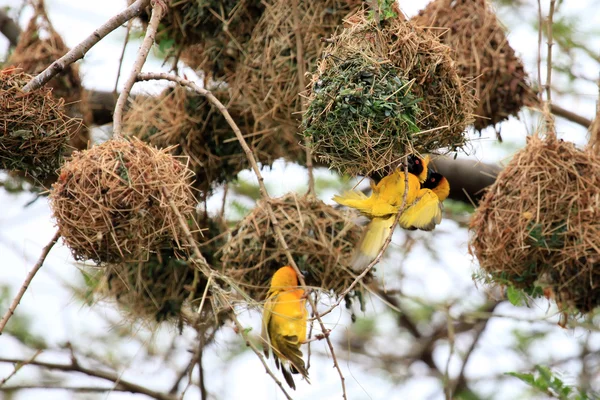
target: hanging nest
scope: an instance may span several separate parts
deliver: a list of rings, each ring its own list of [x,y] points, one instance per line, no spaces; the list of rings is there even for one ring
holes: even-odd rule
[[[51,206],[62,237],[77,260],[93,260],[97,262],[126,262],[145,261],[148,253],[162,248],[174,241],[181,244],[182,232],[178,218],[170,206],[169,198],[183,217],[193,225],[194,200],[189,183],[192,173],[185,165],[169,154],[169,149],[158,150],[134,138],[130,141],[120,140],[111,140],[85,151],[74,153],[72,159],[62,167],[59,178],[50,196]]]
[[[333,37],[312,80],[308,106],[303,123],[304,134],[312,139],[314,154],[322,161],[343,173],[354,175],[366,175],[399,163],[405,154],[415,152],[422,153],[458,150],[466,144],[465,128],[472,120],[474,98],[456,72],[449,48],[441,44],[433,35],[398,17],[384,20],[379,24],[362,11],[347,20],[347,27],[338,35]]]
[[[55,61],[66,54],[69,50],[63,40],[53,27],[46,14],[43,4],[37,4],[34,16],[31,19],[25,31],[20,35],[18,44],[8,60],[7,65],[19,67],[27,74],[38,75]],[[87,95],[82,86],[77,64],[70,64],[65,70],[50,80],[46,85],[52,89],[52,96],[64,99],[65,111],[68,116],[79,119],[81,122],[77,124],[71,124],[72,136],[70,143],[71,147],[80,150],[86,149],[90,140],[90,134],[87,126],[92,124],[92,115],[88,104]]]
[[[454,51],[454,57],[459,75],[469,80],[473,92],[479,100],[474,126],[478,131],[505,120],[511,115],[516,116],[521,108],[535,100],[535,95],[527,82],[527,76],[522,62],[517,56],[507,40],[505,27],[498,20],[493,9],[487,0],[435,0],[411,20],[417,25],[427,28]]]
[[[73,134],[72,127],[78,123],[64,114],[63,100],[58,100],[53,97],[49,89],[43,88],[26,93],[22,93],[22,88],[33,78],[15,68],[0,70],[0,168],[18,171],[37,180],[42,180],[55,173],[62,163],[63,155],[67,150],[69,141]]]
[[[223,78],[231,75],[235,69],[245,45],[264,10],[264,5],[261,0],[169,0],[167,13],[162,20],[157,33],[156,40],[170,55],[180,57],[187,65],[196,70],[201,70],[215,78]],[[140,18],[146,26],[150,17],[150,8]],[[130,6],[135,0],[128,0]]]
[[[181,308],[189,300],[193,298],[202,298],[207,282],[201,273],[195,269],[192,261],[182,253],[169,246],[149,255],[147,260],[135,262],[108,264],[102,270],[102,277],[96,291],[103,298],[114,300],[125,313],[135,319],[148,320],[159,322],[167,320],[181,320]]]
[[[277,129],[282,136],[296,135],[302,112],[302,99],[299,94],[305,90],[304,73],[313,71],[325,45],[321,39],[330,37],[350,13],[360,7],[362,1],[356,0],[291,1],[287,0],[272,0],[255,28],[247,48],[243,65],[239,66],[233,86],[235,92],[239,92],[239,97],[247,101],[254,117],[262,129]],[[297,34],[303,46],[301,50],[297,48]],[[301,53],[303,62],[299,68],[298,59]]]
[[[534,296],[542,294],[548,288],[554,293],[558,306],[566,310],[575,309],[582,313],[587,313],[600,304],[600,158],[591,152],[579,150],[571,143],[556,139],[555,134],[548,134],[544,140],[536,135],[529,138],[526,147],[517,153],[485,195],[471,221],[472,238],[470,244],[470,252],[476,256],[485,274],[484,279],[522,289],[527,293]]]
[[[349,266],[356,243],[360,240],[362,229],[344,214],[318,200],[289,194],[281,198],[271,200],[271,205],[290,251],[299,269],[307,272],[306,281],[307,285],[314,286],[339,295],[355,280]],[[278,242],[268,215],[264,200],[260,200],[253,211],[240,223],[223,249],[222,265],[225,273],[253,300],[260,301],[265,299],[272,275],[280,267],[289,264],[284,251]]]
[[[240,171],[249,167],[246,156],[232,129],[218,109],[210,104],[206,98],[180,86],[166,89],[159,97],[145,96],[138,96],[133,102],[124,119],[124,130],[127,135],[135,136],[160,148],[172,146],[171,153],[175,155],[184,155],[190,158],[190,167],[196,174],[194,186],[202,191],[205,196],[209,194],[211,186],[235,179]],[[229,97],[225,91],[215,91],[215,95],[224,104],[244,135],[258,162],[268,166],[281,155],[280,143],[267,132],[253,135],[253,120],[242,107],[235,104],[228,104]]]

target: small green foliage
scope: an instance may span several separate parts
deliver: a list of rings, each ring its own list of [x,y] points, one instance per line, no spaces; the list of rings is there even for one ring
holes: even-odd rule
[[[507,297],[510,303],[515,306],[520,306],[522,305],[526,302],[526,298],[524,292],[511,286],[510,285],[507,289]]]
[[[534,389],[554,398],[562,400],[587,400],[595,398],[597,396],[589,394],[584,391],[568,385],[563,382],[562,379],[554,374],[550,368],[544,366],[536,365],[536,373],[525,373],[509,372],[505,375],[516,377]]]
[[[530,241],[533,246],[550,249],[559,249],[564,247],[564,235],[567,230],[567,224],[565,223],[555,227],[551,230],[551,234],[544,234],[544,226],[531,221],[528,227]]]

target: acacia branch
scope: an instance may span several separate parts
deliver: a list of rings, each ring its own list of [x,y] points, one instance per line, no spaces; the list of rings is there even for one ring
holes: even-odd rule
[[[154,43],[156,34],[160,21],[166,12],[167,8],[162,0],[154,0],[152,8],[150,21],[146,30],[144,39],[140,47],[130,75],[127,80],[117,100],[113,118],[113,138],[121,138],[122,122],[124,108],[131,90],[136,80],[138,74],[141,70],[146,60],[151,47]]]
[[[78,372],[89,376],[106,380],[112,382],[123,391],[142,394],[158,400],[176,400],[176,398],[170,395],[149,389],[145,387],[122,379],[120,375],[110,372],[87,368],[76,362],[72,362],[71,364],[60,364],[33,360],[28,362],[29,365],[33,365],[52,370],[67,372]],[[0,358],[0,363],[10,363],[14,364],[27,362],[26,360],[11,358]]]
[[[49,243],[44,247],[40,256],[37,262],[32,269],[28,274],[19,291],[0,322],[0,336],[7,323],[14,313],[14,312],[17,307],[35,275],[42,266],[48,254],[52,248],[56,243],[60,237],[60,233],[57,231]]]
[[[59,59],[55,61],[23,87],[23,92],[29,92],[40,88],[56,75],[64,70],[71,64],[78,60],[83,58],[90,49],[101,40],[110,33],[129,20],[139,15],[145,7],[149,4],[150,0],[136,0],[133,4],[128,7],[122,12],[111,18],[83,41]]]

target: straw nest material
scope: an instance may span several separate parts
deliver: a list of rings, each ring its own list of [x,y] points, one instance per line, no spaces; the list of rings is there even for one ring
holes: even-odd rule
[[[460,76],[469,79],[472,89],[479,101],[474,126],[478,130],[505,120],[511,115],[516,115],[524,104],[529,104],[535,97],[527,82],[527,76],[522,62],[515,54],[507,39],[505,27],[498,20],[488,0],[435,0],[411,20],[417,25],[430,28],[431,33],[439,36],[440,40],[454,51],[453,55]]]
[[[349,269],[349,265],[355,245],[361,237],[361,228],[345,215],[320,201],[315,199],[289,194],[281,198],[271,200],[271,205],[290,251],[298,267],[307,272],[306,283],[338,295],[342,293],[354,279]],[[277,240],[269,218],[264,200],[260,200],[253,211],[240,223],[223,249],[222,264],[225,272],[249,297],[257,301],[264,300],[273,274],[279,267],[290,264],[283,249]]]
[[[21,68],[24,72],[33,75],[39,74],[55,61],[67,53],[69,49],[60,36],[54,29],[45,12],[42,5],[37,8],[25,31],[19,37],[19,41],[7,64]],[[88,103],[86,93],[83,89],[77,64],[70,64],[65,70],[50,80],[46,85],[52,89],[52,96],[64,99],[66,113],[71,117],[81,120],[79,124],[72,124],[70,128],[73,133],[70,145],[76,149],[82,150],[87,148],[90,137],[87,126],[91,125],[92,116]]]
[[[160,249],[174,241],[181,244],[182,230],[177,216],[170,206],[171,201],[187,221],[193,220],[194,202],[189,183],[192,173],[178,160],[169,154],[169,149],[158,150],[134,138],[130,141],[120,140],[111,140],[85,151],[74,153],[72,159],[62,167],[59,178],[50,196],[51,204],[61,235],[77,260],[91,259],[97,262],[131,262],[145,260],[148,253]]]
[[[48,88],[43,88],[26,93],[22,93],[22,88],[33,78],[15,68],[0,70],[0,168],[19,171],[36,179],[42,179],[55,173],[62,163],[62,157],[68,147],[69,141],[73,133],[72,126],[78,123],[64,114],[63,101],[55,99]]]
[[[336,0],[306,1],[272,0],[255,28],[247,48],[243,64],[239,66],[233,86],[235,92],[240,92],[239,97],[247,100],[256,120],[263,129],[272,129],[297,132],[297,128],[300,123],[302,108],[300,93],[305,90],[304,73],[313,71],[325,45],[320,39],[330,37],[341,24],[346,16],[362,4],[360,0]],[[299,41],[303,46],[298,48]],[[301,57],[302,63],[297,63]]]
[[[147,319],[159,322],[172,319],[180,319],[182,306],[190,299],[202,296],[207,283],[200,272],[196,271],[192,262],[184,255],[169,247],[149,255],[147,260],[136,262],[108,264],[103,269],[103,275],[96,292],[102,297],[115,300],[119,307],[129,315],[137,319]]]
[[[145,96],[138,96],[133,102],[124,119],[124,129],[127,135],[135,136],[158,147],[178,146],[171,148],[172,155],[186,155],[190,160],[190,168],[196,173],[195,186],[207,194],[212,185],[229,181],[235,178],[240,171],[249,167],[245,153],[236,138],[233,130],[221,113],[206,98],[180,86],[166,89],[159,97]],[[252,119],[240,105],[228,104],[229,97],[225,91],[217,91],[213,94],[221,100],[242,132],[259,162],[269,165],[280,156],[279,141],[272,137],[267,132],[253,135]]]
[[[174,242],[173,245],[152,253],[145,260],[136,262],[108,264],[99,271],[102,275],[101,281],[95,291],[101,297],[115,301],[126,314],[137,319],[161,322],[167,320],[180,320],[186,317],[181,313],[183,306],[191,306],[195,313],[204,298],[202,320],[203,324],[212,324],[216,323],[211,307],[211,290],[206,288],[207,280],[194,264],[193,260],[186,251],[177,250]],[[197,232],[197,244],[209,264],[216,269],[218,260],[215,254],[224,243],[226,227],[219,218],[212,218],[205,214],[198,217],[198,224],[202,229],[202,233]]]
[[[189,66],[217,78],[227,77],[234,71],[243,51],[245,43],[249,40],[251,33],[264,11],[264,4],[259,0],[169,0],[167,13],[162,20],[158,30],[156,39],[162,48],[167,50],[172,55],[179,56]],[[141,18],[145,26],[149,20],[149,9]],[[134,0],[127,0],[131,5]]]
[[[433,35],[400,18],[389,18],[378,24],[362,11],[347,20],[347,27],[338,35],[333,37],[313,78],[307,111],[304,115],[304,134],[312,138],[314,154],[324,162],[343,173],[366,175],[398,163],[404,155],[414,152],[423,153],[443,150],[456,151],[466,144],[465,128],[472,120],[474,98],[456,72],[449,48],[441,44]]]
[[[470,252],[476,256],[481,267],[489,279],[525,290],[528,294],[539,295],[546,289],[551,289],[560,307],[566,310],[573,308],[584,314],[600,304],[600,158],[590,152],[577,149],[573,144],[558,139],[550,133],[544,140],[536,136],[530,137],[525,148],[517,153],[485,195],[471,221],[472,238],[470,244]]]

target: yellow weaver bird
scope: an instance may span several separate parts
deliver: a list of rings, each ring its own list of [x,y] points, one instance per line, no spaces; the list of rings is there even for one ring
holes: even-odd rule
[[[353,269],[357,271],[363,270],[378,254],[386,239],[390,235],[392,226],[403,200],[405,189],[405,177],[403,172],[396,170],[390,175],[385,177],[376,185],[372,185],[373,192],[369,198],[361,192],[348,192],[341,196],[335,196],[334,200],[340,204],[358,209],[361,213],[372,218],[356,250],[351,264]],[[449,185],[446,179],[440,174],[429,171],[428,167],[429,157],[421,159],[415,156],[409,157],[408,192],[406,196],[406,206],[398,221],[401,227],[412,230],[416,229],[431,230],[441,222],[442,212],[441,202],[449,195]]]
[[[306,340],[307,312],[305,304],[304,290],[298,287],[298,278],[294,269],[289,266],[284,266],[276,271],[272,278],[263,313],[261,336],[263,340],[264,353],[268,359],[270,351],[272,348],[276,367],[281,370],[286,382],[292,389],[296,389],[292,374],[300,374],[310,383],[300,347]]]

